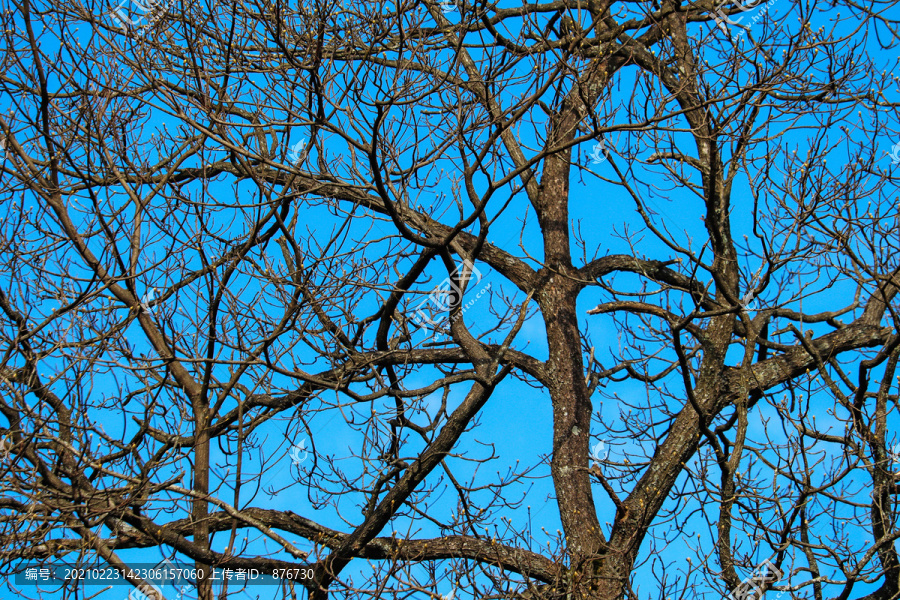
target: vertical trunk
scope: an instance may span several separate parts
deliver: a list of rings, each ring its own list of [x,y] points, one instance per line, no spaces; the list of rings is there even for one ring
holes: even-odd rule
[[[553,414],[553,439],[551,469],[571,570],[567,587],[573,598],[587,597],[586,588],[592,578],[593,566],[591,561],[600,551],[604,541],[594,504],[589,469],[589,447],[592,407],[585,382],[575,304],[577,290],[570,280],[555,274],[548,283],[544,296],[543,312],[548,338],[549,353],[548,370],[552,385],[550,389]]]
[[[210,441],[208,431],[209,410],[207,405],[202,400],[194,401],[195,423],[195,440],[196,440],[193,490],[204,497],[209,494]],[[201,497],[193,500],[192,511],[194,542],[203,550],[208,550],[210,546],[208,515],[208,502]],[[197,577],[198,600],[213,600],[212,582],[209,571],[211,566],[201,561],[196,561]]]
[[[573,597],[585,597],[582,588],[594,569],[588,561],[599,552],[604,541],[596,513],[588,468],[592,406],[586,386],[576,306],[578,293],[583,287],[576,278],[571,264],[568,219],[568,204],[570,152],[547,157],[542,180],[538,217],[544,244],[545,267],[540,272],[540,290],[537,295],[546,328],[549,354],[547,364],[553,415],[553,439],[551,469],[570,565],[572,569],[567,587]],[[572,124],[559,127],[568,133]]]

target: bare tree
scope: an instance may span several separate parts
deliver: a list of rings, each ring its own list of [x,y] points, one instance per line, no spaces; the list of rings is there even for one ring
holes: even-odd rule
[[[149,596],[156,593],[138,563],[152,552],[195,566],[197,598],[228,597],[243,585],[214,583],[215,569],[252,569],[281,579],[283,597],[410,597],[659,599],[721,596],[900,599],[898,395],[900,248],[895,170],[899,163],[896,13],[891,2],[772,0],[768,3],[560,1],[533,4],[448,2],[187,2],[143,4],[9,0],[3,4],[0,319],[2,323],[0,489],[0,550],[9,589],[31,598],[43,593],[11,577],[32,565],[107,565]],[[49,597],[79,596],[85,582],[71,579]]]

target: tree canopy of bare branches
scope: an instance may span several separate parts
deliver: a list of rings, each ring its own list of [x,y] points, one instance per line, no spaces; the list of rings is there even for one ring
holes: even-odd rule
[[[246,585],[214,579],[224,569],[260,572],[276,597],[664,600],[704,598],[900,599],[900,420],[898,416],[900,341],[900,207],[896,6],[886,0],[772,0],[768,2],[561,0],[547,2],[236,0],[102,3],[94,0],[3,0],[0,96],[0,557],[7,593],[32,598],[88,598],[87,581],[22,581],[23,569],[61,565],[114,567],[122,582],[102,598],[162,592],[136,565],[166,559],[195,568],[186,596],[206,600],[249,594]]]

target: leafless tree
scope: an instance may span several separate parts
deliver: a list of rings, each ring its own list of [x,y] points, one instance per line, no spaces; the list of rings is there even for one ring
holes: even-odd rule
[[[0,414],[0,553],[9,591],[28,597],[82,597],[82,580],[40,590],[11,577],[29,565],[103,565],[119,568],[128,585],[155,594],[136,564],[154,552],[196,566],[195,597],[206,600],[242,591],[213,582],[214,569],[251,569],[281,578],[283,597],[501,598],[681,599],[699,596],[900,599],[898,408],[900,218],[894,173],[899,160],[896,7],[885,0],[774,0],[763,2],[562,0],[541,3],[248,1],[106,4],[89,0],[3,0],[1,123]]]

